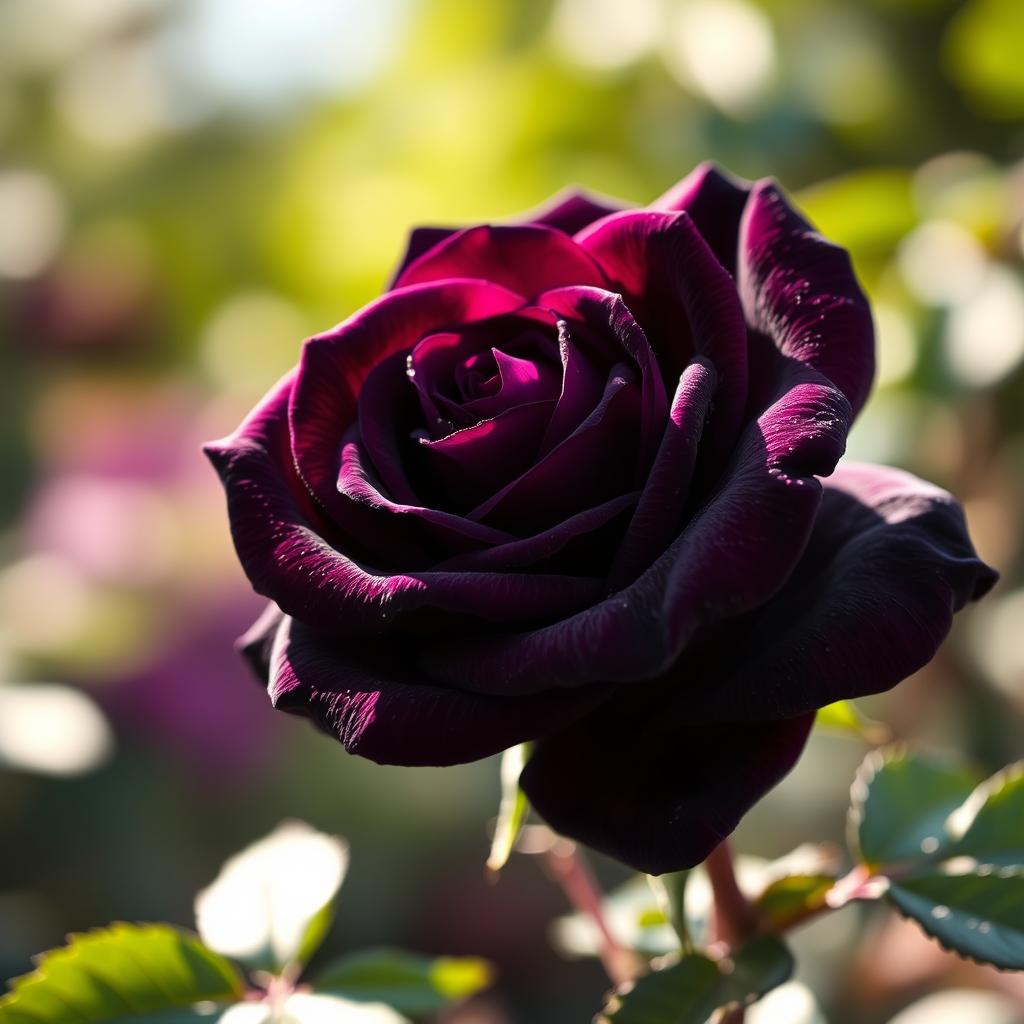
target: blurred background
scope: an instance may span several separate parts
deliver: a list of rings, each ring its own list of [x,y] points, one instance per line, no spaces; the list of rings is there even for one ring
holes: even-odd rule
[[[75,931],[119,918],[192,923],[192,893],[211,880],[223,858],[291,816],[350,838],[353,864],[327,954],[379,942],[492,957],[502,973],[497,988],[450,1019],[465,1024],[587,1021],[605,984],[593,962],[565,963],[544,939],[564,900],[531,858],[516,857],[494,887],[482,869],[499,786],[494,761],[444,771],[385,769],[351,757],[299,721],[275,714],[230,647],[259,610],[231,551],[220,488],[198,445],[226,433],[297,355],[301,338],[340,320],[380,291],[412,225],[503,218],[574,182],[643,204],[708,157],[747,177],[778,176],[824,232],[850,248],[877,315],[880,365],[876,391],[852,438],[852,455],[909,467],[962,497],[980,553],[1004,574],[996,594],[960,618],[953,637],[928,670],[867,707],[903,737],[966,755],[987,771],[1024,755],[1024,606],[1019,527],[1024,486],[1024,5],[1018,0],[124,0],[0,0],[0,976],[24,972],[31,954]],[[974,987],[993,991],[965,1015],[961,994],[935,997],[918,1024],[1012,1024],[1024,1003],[1020,979],[963,964],[882,911],[851,908],[805,931],[803,973],[835,1024],[875,1024],[929,993]],[[857,740],[820,735],[793,776],[748,818],[736,840],[743,851],[773,857],[808,839],[842,839],[848,782],[865,749]],[[625,875],[599,862],[608,885]]]

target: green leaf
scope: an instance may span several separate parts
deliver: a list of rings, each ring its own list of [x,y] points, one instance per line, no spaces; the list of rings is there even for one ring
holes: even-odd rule
[[[975,960],[1005,968],[1024,969],[1024,763],[1011,766],[966,793],[969,777],[963,770],[898,751],[886,751],[868,760],[854,788],[854,816],[867,869],[878,874],[887,900],[947,948]]]
[[[979,785],[947,818],[933,857],[925,857],[894,872],[886,898],[943,945],[969,958],[1007,968],[1024,969],[1024,765],[1016,763]]]
[[[382,1002],[406,1014],[419,1015],[435,1011],[450,1002],[465,998],[486,987],[493,981],[494,973],[492,966],[482,959],[445,957],[429,958],[394,949],[377,949],[346,955],[327,967],[314,982],[314,990],[360,1002]]]
[[[847,735],[855,735],[869,744],[876,745],[887,742],[889,738],[889,730],[885,725],[865,716],[851,700],[841,700],[820,709],[817,713],[815,721],[816,726],[831,732]]]
[[[969,795],[977,783],[977,777],[960,766],[914,754],[900,745],[871,752],[861,765],[851,790],[850,830],[852,847],[859,852],[860,859],[872,870],[933,854],[946,842],[944,827],[947,818]]]
[[[983,866],[979,869],[958,874],[936,872],[903,880],[891,885],[886,897],[904,914],[913,919],[931,936],[946,948],[978,961],[1007,969],[1024,969],[1024,874],[1021,869],[1006,868],[995,870]]]
[[[776,879],[767,886],[754,903],[761,919],[774,931],[782,931],[826,906],[826,896],[836,882],[836,877],[829,874],[793,874]]]
[[[645,924],[659,924],[667,921],[672,927],[678,937],[682,951],[687,954],[694,949],[686,913],[685,897],[690,871],[680,871],[657,876],[647,876],[649,886],[654,895],[661,913],[661,919],[647,917]]]
[[[193,935],[167,925],[133,925],[118,923],[108,928],[70,937],[68,946],[40,955],[35,971],[12,982],[11,991],[0,1000],[0,1024],[78,1024],[115,1020],[156,1011],[190,1007],[202,1001],[219,1002],[239,1000],[244,992],[243,980],[232,964],[204,947]]]
[[[321,943],[332,921],[334,899],[344,879],[348,863],[348,846],[341,838],[320,833],[303,822],[283,822],[275,831],[228,860],[212,884],[197,895],[195,906],[197,929],[209,948],[239,960],[253,968],[279,970],[289,963],[306,963]]]
[[[306,965],[319,948],[334,922],[335,916],[335,903],[333,899],[323,906],[310,920],[306,928],[294,959],[297,964]]]
[[[706,1024],[720,1008],[732,1005],[749,1005],[766,993],[787,981],[793,970],[793,958],[786,946],[776,937],[762,936],[748,942],[732,960],[716,962],[700,954],[688,954],[670,965],[643,977],[630,987],[623,987],[611,997],[598,1021],[619,1024]]]
[[[524,743],[506,749],[502,756],[500,772],[502,792],[498,816],[487,865],[489,871],[496,874],[505,866],[512,851],[528,812],[528,800],[519,785],[519,778],[526,762],[530,745]]]
[[[1019,762],[1006,768],[978,786],[962,806],[948,820],[947,829],[953,840],[952,852],[973,858],[984,865],[1007,866],[1024,866],[1024,762]]]

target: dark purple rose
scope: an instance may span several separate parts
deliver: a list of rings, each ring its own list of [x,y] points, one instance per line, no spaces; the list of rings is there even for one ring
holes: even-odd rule
[[[813,231],[769,180],[747,185],[704,165],[648,208],[624,210],[581,193],[568,193],[520,223],[415,231],[390,291],[337,327],[306,341],[298,367],[277,384],[234,434],[207,449],[226,486],[234,544],[254,588],[275,602],[243,643],[277,707],[309,717],[353,753],[394,765],[442,765],[475,760],[525,740],[537,741],[521,782],[535,808],[555,829],[650,873],[698,863],[796,762],[818,707],[891,687],[932,658],[958,609],[990,588],[996,575],[975,556],[959,507],[949,495],[900,471],[870,466],[837,466],[852,418],[866,400],[873,372],[873,323],[846,254]]]

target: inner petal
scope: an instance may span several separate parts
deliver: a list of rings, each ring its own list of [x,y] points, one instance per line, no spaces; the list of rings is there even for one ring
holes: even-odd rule
[[[523,404],[556,399],[560,391],[562,374],[554,324],[511,316],[497,318],[469,329],[438,332],[425,337],[414,346],[408,356],[407,373],[417,392],[428,436],[437,439]]]
[[[419,435],[414,439],[418,444],[417,460],[421,474],[441,507],[461,513],[471,508],[509,481],[518,477],[533,464],[554,405],[553,399],[517,405],[492,418],[486,419],[437,439]]]

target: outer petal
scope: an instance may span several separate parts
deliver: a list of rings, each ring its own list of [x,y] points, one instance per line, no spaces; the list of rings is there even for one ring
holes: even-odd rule
[[[868,395],[874,371],[874,336],[870,309],[854,275],[848,254],[819,235],[791,208],[772,181],[759,181],[754,187],[742,218],[738,285],[749,325],[769,336],[784,354],[814,367],[840,387],[857,413]]]
[[[330,528],[319,520],[318,511],[296,475],[290,449],[286,414],[294,385],[294,372],[283,379],[231,437],[205,448],[225,484],[231,528],[238,556],[255,590],[275,601],[284,612],[341,634],[382,630],[396,618],[422,610],[501,621],[512,621],[564,614],[594,602],[600,591],[599,580],[556,575],[497,573],[409,573],[388,575],[372,572],[341,552],[326,536]]]
[[[806,367],[790,363],[777,400],[745,432],[719,487],[662,556],[633,583],[590,608],[548,627],[499,637],[442,642],[422,655],[433,677],[489,693],[525,693],[554,686],[573,687],[600,680],[631,682],[660,675],[675,662],[695,630],[760,607],[784,585],[803,551],[820,504],[822,489],[816,475],[829,475],[843,451],[851,411],[844,397],[829,382]]]
[[[701,164],[689,175],[649,206],[653,210],[684,210],[690,215],[701,234],[722,265],[735,277],[736,271],[740,220],[751,186],[749,182],[734,177],[710,162]]]
[[[348,751],[381,763],[401,765],[448,765],[478,760],[523,741],[535,739],[567,725],[605,699],[608,688],[594,687],[583,693],[554,692],[518,699],[485,696],[431,685],[395,655],[393,642],[384,650],[364,643],[357,653],[351,645],[335,642],[286,617],[277,628],[265,675],[274,707],[310,718],[321,729],[340,740]]]
[[[459,228],[454,228],[423,226],[412,229],[408,239],[406,251],[395,270],[386,290],[392,290],[395,286],[398,279],[408,265],[438,244],[457,232]]]
[[[278,629],[284,617],[282,611],[271,601],[258,618],[235,643],[236,650],[241,654],[260,681],[265,684],[273,645]]]
[[[598,266],[564,233],[553,228],[533,225],[517,226],[480,225],[462,230],[438,244],[408,265],[396,281],[396,288],[455,278],[478,278],[497,284],[526,296],[533,296],[545,290],[568,285],[604,286],[605,280]]]
[[[524,225],[533,224],[551,227],[570,235],[574,234],[599,218],[624,208],[629,204],[577,188],[569,188],[560,192],[535,209],[509,219],[508,223]],[[411,230],[406,251],[395,272],[393,281],[397,279],[409,264],[439,243],[457,232],[460,228],[428,227],[418,227]]]
[[[717,462],[733,445],[747,399],[747,332],[734,282],[715,257],[688,214],[645,210],[622,212],[598,222],[576,237],[580,245],[595,257],[615,286],[623,291],[626,303],[648,336],[666,374],[676,379],[694,355],[708,358],[719,374],[714,428],[710,444]]]
[[[906,473],[885,467],[844,463],[825,484],[824,502],[804,558],[786,587],[743,630],[710,639],[699,656],[677,668],[687,695],[679,701],[679,721],[689,720],[692,715],[739,721],[786,717],[820,708],[836,700],[885,691],[929,662],[948,633],[954,613],[989,590],[998,577],[974,553],[959,506],[949,494]]]
[[[575,234],[596,220],[625,208],[629,205],[620,200],[576,188],[568,188],[558,193],[544,204],[516,219],[520,222],[546,225],[571,235]]]
[[[699,724],[666,732],[657,727],[658,707],[654,701],[639,709],[620,697],[564,731],[540,742],[519,779],[533,807],[555,830],[621,861],[639,871],[655,874],[686,869],[700,862],[735,828],[744,814],[791,769],[800,756],[813,719],[813,714],[786,721],[744,726],[709,727]]]

